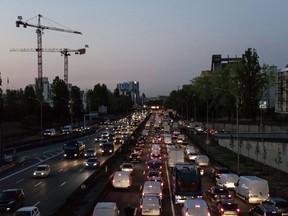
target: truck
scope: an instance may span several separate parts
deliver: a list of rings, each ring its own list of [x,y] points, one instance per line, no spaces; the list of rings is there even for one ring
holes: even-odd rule
[[[72,140],[72,141],[65,142],[63,147],[64,153],[64,157],[67,158],[79,158],[79,157],[84,155],[85,150],[85,146],[84,142],[80,141],[76,141]]]
[[[255,176],[240,176],[238,181],[235,185],[235,195],[249,203],[253,203],[256,204],[266,200],[269,196],[269,188],[268,181],[262,178]]]
[[[184,153],[183,149],[177,148],[173,148],[172,150],[171,148],[168,154],[168,164],[171,170],[174,167],[175,163],[182,162],[184,162]]]
[[[172,170],[172,177],[173,181],[172,186],[172,197],[175,204],[183,204],[185,200],[190,199],[198,198],[202,198],[202,187],[201,170],[198,165],[194,164],[184,163],[179,163],[174,166]]]

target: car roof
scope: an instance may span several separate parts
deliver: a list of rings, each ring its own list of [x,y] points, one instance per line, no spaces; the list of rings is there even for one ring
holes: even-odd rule
[[[46,167],[50,165],[47,164],[43,164],[41,165],[36,166],[38,167]]]
[[[27,206],[25,207],[20,208],[16,211],[18,212],[21,211],[25,211],[30,212],[34,210],[35,209],[39,209],[35,206]]]
[[[116,203],[112,202],[98,202],[95,207],[96,208],[110,208],[108,209],[113,208],[116,206]]]
[[[189,199],[185,200],[186,204],[188,207],[189,208],[193,207],[198,204],[200,204],[202,207],[202,205],[206,207],[208,207],[208,206],[205,200],[201,198],[198,198],[194,199]]]

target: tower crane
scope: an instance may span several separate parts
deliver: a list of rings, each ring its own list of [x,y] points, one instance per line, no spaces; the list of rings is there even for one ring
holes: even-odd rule
[[[26,28],[28,27],[26,26],[38,28],[36,29],[37,37],[37,50],[36,50],[38,58],[38,79],[36,84],[38,91],[39,89],[42,93],[43,92],[42,79],[42,68],[43,70],[42,63],[42,34],[44,29],[52,30],[57,31],[65,32],[69,33],[82,34],[81,32],[73,30],[65,29],[60,28],[41,25],[41,19],[43,16],[39,14],[38,17],[38,23],[37,25],[28,23],[29,22],[23,22],[21,16],[18,16],[18,20],[16,22],[16,27],[20,27],[21,25],[25,28]]]
[[[79,55],[85,54],[86,50],[85,48],[78,49],[60,48],[42,48],[42,52],[60,52],[62,57],[63,55],[64,57],[64,81],[67,86],[68,84],[68,56],[70,56],[70,53],[80,54]],[[9,50],[12,52],[38,52],[38,49],[36,48],[14,48]],[[88,47],[87,45],[84,47]]]

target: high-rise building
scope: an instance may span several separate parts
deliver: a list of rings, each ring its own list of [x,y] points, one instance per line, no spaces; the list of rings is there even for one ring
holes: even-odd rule
[[[139,87],[139,82],[135,81],[127,81],[129,82],[125,82],[119,83],[117,84],[117,88],[119,92],[120,95],[130,95],[132,100],[134,103],[135,104],[139,104],[140,101],[141,103]]]

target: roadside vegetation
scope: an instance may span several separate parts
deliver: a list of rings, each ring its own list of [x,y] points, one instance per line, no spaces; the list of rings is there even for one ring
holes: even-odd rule
[[[240,175],[256,175],[269,181],[269,185],[270,191],[270,196],[279,196],[283,198],[288,199],[288,173],[283,172],[269,166],[263,164],[247,157],[240,155],[239,158],[239,162],[240,166],[239,167]],[[219,145],[213,140],[211,142],[208,146],[208,152],[207,154],[206,134],[200,134],[194,135],[188,134],[189,138],[193,144],[199,148],[201,152],[208,155],[212,163],[215,163],[227,167],[232,171],[237,174],[237,153],[233,152],[226,148]]]

